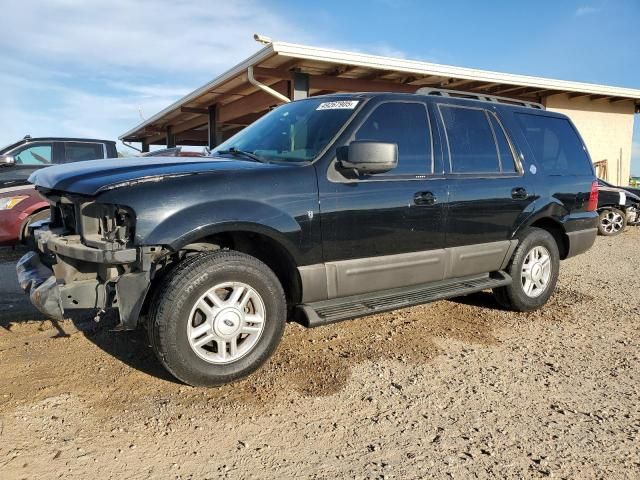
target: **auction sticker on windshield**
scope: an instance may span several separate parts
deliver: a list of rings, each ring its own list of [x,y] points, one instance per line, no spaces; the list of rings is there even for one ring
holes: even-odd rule
[[[355,108],[360,101],[354,100],[349,100],[347,101],[340,101],[324,102],[318,105],[317,110],[343,109],[351,110]]]

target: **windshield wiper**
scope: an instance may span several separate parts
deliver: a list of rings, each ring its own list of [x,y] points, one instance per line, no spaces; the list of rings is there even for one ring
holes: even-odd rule
[[[229,149],[223,150],[217,150],[212,153],[225,154],[230,154],[236,156],[241,156],[252,160],[257,162],[264,163],[265,160],[251,152],[238,149],[234,147],[230,147]]]

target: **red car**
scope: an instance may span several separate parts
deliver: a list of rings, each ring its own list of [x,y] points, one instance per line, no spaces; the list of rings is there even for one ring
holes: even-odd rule
[[[13,245],[17,243],[25,241],[28,234],[28,225],[37,221],[43,220],[49,217],[49,203],[42,198],[33,187],[26,186],[23,188],[14,188],[4,192],[0,191],[0,245]]]

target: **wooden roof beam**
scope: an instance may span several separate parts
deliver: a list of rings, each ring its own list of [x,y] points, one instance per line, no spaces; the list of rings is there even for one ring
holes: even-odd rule
[[[310,89],[329,90],[333,92],[344,91],[361,91],[382,92],[387,91],[394,92],[413,93],[417,90],[416,86],[398,83],[369,80],[364,80],[357,78],[348,78],[321,76],[310,75],[309,79],[310,83]]]
[[[467,85],[477,83],[476,81],[470,80],[451,79],[446,83],[445,88],[451,89],[455,89],[461,87],[463,87]]]
[[[626,98],[621,98],[613,97],[609,99],[610,103],[615,103],[628,102],[632,102],[633,100],[634,99]]]
[[[571,99],[577,98],[590,96],[590,94],[582,92],[575,92],[571,93],[568,93],[568,97]]]
[[[497,83],[484,83],[480,82],[480,85],[471,87],[466,87],[471,91],[476,92],[480,92],[484,89],[490,89],[497,86],[501,85],[503,84]],[[487,93],[489,92],[484,92]]]
[[[200,114],[208,114],[208,110],[206,108],[182,106],[179,110],[183,113]]]
[[[271,106],[281,104],[281,101],[269,94],[260,90],[243,98],[221,106],[219,112],[219,123],[229,123],[235,119],[246,115],[264,110]],[[280,81],[270,87],[284,95],[288,94],[288,83],[285,81]]]
[[[423,86],[438,85],[443,81],[442,77],[431,75],[427,75],[418,78],[408,83],[417,87]]]
[[[515,86],[510,86],[507,88],[501,88],[491,89],[491,94],[494,95],[502,95],[508,93],[514,94],[522,90],[525,90],[531,87]]]

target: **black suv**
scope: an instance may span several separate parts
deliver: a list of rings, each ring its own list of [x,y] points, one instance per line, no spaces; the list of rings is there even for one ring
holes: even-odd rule
[[[95,159],[116,158],[118,155],[114,141],[80,138],[58,137],[41,137],[33,138],[27,135],[22,139],[0,149],[0,189],[9,188],[28,184],[28,178],[35,170],[52,165]]]
[[[225,142],[205,158],[139,158],[116,164],[104,160],[39,170],[31,179],[52,205],[51,223],[35,228],[38,250],[25,255],[17,266],[20,282],[40,311],[59,319],[68,310],[117,308],[122,330],[146,324],[153,349],[162,364],[177,378],[192,385],[216,385],[243,377],[261,365],[276,349],[288,317],[310,327],[492,288],[503,306],[522,312],[542,307],[554,292],[561,260],[589,249],[597,235],[597,185],[589,155],[576,129],[566,116],[544,110],[540,105],[440,91],[420,91],[416,94],[357,94],[314,97],[282,105]]]

